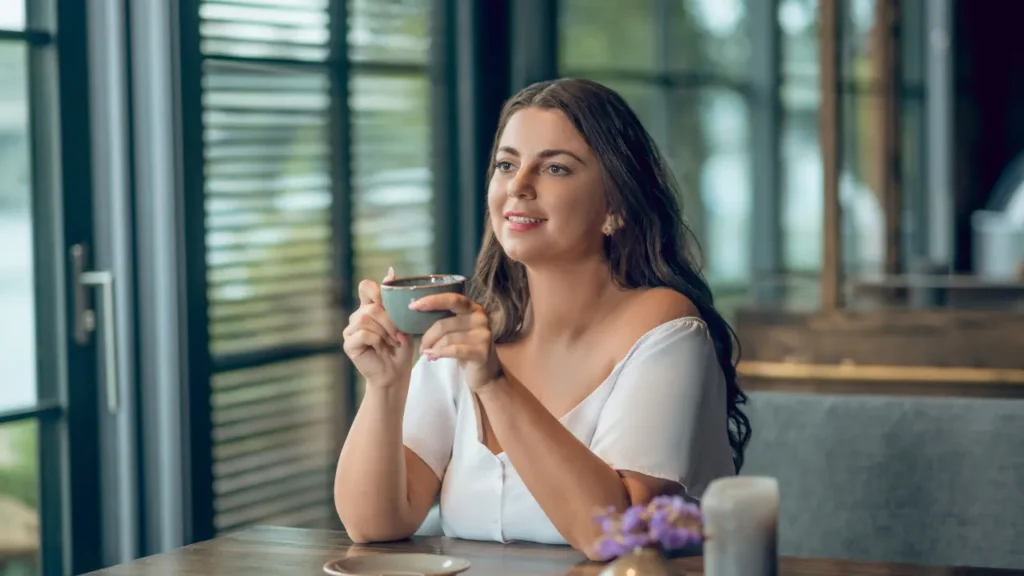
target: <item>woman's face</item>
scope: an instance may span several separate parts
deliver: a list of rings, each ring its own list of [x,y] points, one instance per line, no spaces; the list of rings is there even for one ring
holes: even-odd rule
[[[596,156],[564,114],[557,110],[526,108],[515,113],[509,120],[500,138],[488,191],[490,222],[497,239],[509,257],[526,265],[586,258],[602,251],[603,229],[609,222],[602,169]]]

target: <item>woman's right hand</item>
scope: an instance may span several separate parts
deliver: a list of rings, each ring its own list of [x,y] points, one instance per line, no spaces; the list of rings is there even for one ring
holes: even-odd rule
[[[343,330],[344,350],[359,372],[371,386],[389,386],[408,379],[412,369],[413,345],[411,337],[398,331],[382,306],[380,286],[371,280],[363,280],[358,287],[360,306],[350,317],[348,326]],[[394,279],[395,274],[392,267],[384,280]]]

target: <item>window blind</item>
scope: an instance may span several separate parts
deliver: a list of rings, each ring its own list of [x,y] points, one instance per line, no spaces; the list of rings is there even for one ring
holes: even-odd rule
[[[214,527],[219,533],[257,524],[314,527],[337,526],[332,497],[333,472],[346,422],[344,375],[348,367],[339,342],[346,313],[336,307],[336,281],[339,269],[352,273],[351,291],[363,277],[381,278],[391,264],[402,274],[433,272],[433,208],[429,162],[428,0],[200,0],[200,32],[209,349],[214,362],[210,400]],[[332,145],[338,127],[332,82],[340,66],[349,71],[347,107],[340,107],[350,128],[348,170],[335,170],[339,155]],[[346,55],[332,55],[332,15],[346,9]],[[340,223],[331,218],[338,201],[347,201],[352,222]],[[351,262],[337,262],[339,244],[351,244]],[[340,172],[351,175],[347,184],[333,181]]]
[[[341,413],[340,319],[333,303],[331,130],[330,7],[327,0],[205,0],[200,3],[207,286],[209,346],[217,370],[212,377],[210,405],[215,531],[224,532],[255,524],[326,527],[334,521],[331,484]],[[275,361],[288,349],[303,357],[288,361]]]

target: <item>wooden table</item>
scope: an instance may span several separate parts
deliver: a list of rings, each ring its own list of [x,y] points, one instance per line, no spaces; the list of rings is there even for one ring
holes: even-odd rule
[[[596,576],[605,565],[587,561],[584,556],[566,547],[525,544],[502,544],[435,538],[418,538],[408,541],[370,545],[356,545],[342,532],[269,527],[250,529],[94,573],[98,575],[130,575],[139,576],[186,575],[254,576],[261,575],[323,575],[322,567],[328,561],[342,557],[386,552],[422,552],[454,555],[470,560],[472,567],[466,574],[498,576]],[[1004,571],[966,568],[913,566],[887,563],[794,558],[782,558],[780,564],[780,574],[796,576],[854,575],[883,576],[929,576],[975,574],[1009,574]],[[681,574],[701,574],[702,558],[677,559]]]

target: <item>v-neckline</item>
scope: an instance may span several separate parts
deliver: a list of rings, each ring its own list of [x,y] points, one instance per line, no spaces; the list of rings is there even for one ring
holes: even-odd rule
[[[565,427],[565,420],[584,406],[612,381],[643,343],[653,335],[663,330],[684,323],[698,323],[707,331],[707,323],[698,316],[684,316],[667,321],[652,328],[640,336],[623,357],[612,368],[604,380],[585,397],[557,420]],[[473,404],[473,416],[476,435],[474,443],[496,459],[507,459],[504,449],[499,453],[494,453],[483,440],[483,423],[481,417],[483,408],[474,394],[467,387],[464,391],[470,395],[470,400]],[[533,394],[527,389],[527,393]]]

